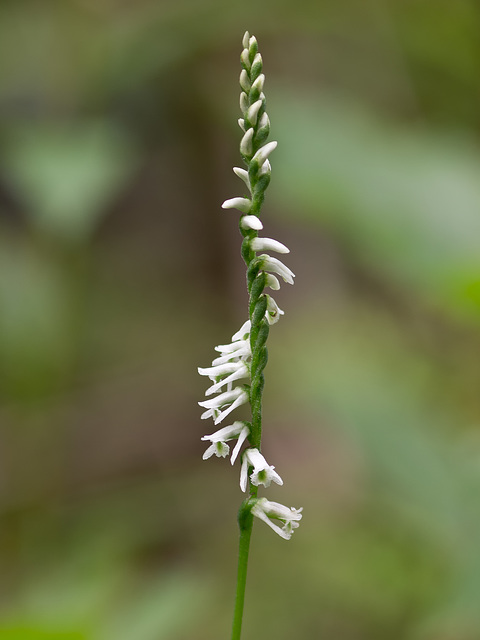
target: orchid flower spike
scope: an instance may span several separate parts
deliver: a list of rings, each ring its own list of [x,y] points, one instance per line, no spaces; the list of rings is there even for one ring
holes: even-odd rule
[[[257,496],[257,486],[268,488],[272,482],[283,486],[283,480],[261,453],[262,433],[262,397],[264,385],[264,372],[268,359],[266,342],[273,327],[284,313],[267,290],[276,291],[280,290],[280,277],[285,283],[293,284],[295,275],[290,268],[270,253],[286,255],[291,253],[286,245],[268,236],[258,237],[265,225],[261,209],[272,175],[271,159],[277,147],[277,141],[268,141],[271,124],[266,109],[265,85],[266,79],[263,70],[263,60],[255,37],[246,32],[242,41],[240,84],[239,152],[244,166],[232,168],[239,180],[239,195],[224,200],[222,207],[238,217],[240,235],[243,239],[241,253],[247,268],[248,309],[249,317],[231,337],[231,341],[215,346],[216,355],[209,366],[198,368],[198,373],[209,380],[204,399],[198,403],[203,408],[202,419],[211,418],[217,426],[237,409],[247,413],[247,419],[237,419],[200,439],[208,444],[202,459],[230,456],[231,465],[240,457],[240,490],[249,493],[241,508],[261,519],[284,539],[289,540],[302,517],[301,509],[290,508]],[[253,517],[242,518],[239,511],[239,525],[242,532],[252,525]],[[237,627],[235,639],[240,637]]]

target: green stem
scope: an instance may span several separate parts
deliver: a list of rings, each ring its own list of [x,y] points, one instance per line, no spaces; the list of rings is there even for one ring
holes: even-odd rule
[[[252,500],[256,501],[258,487],[252,487],[251,497],[244,502],[239,511],[238,519],[240,530],[238,563],[237,582],[233,623],[231,640],[240,640],[243,616],[245,595],[247,573],[250,543],[251,536],[253,525],[253,516],[251,513]]]

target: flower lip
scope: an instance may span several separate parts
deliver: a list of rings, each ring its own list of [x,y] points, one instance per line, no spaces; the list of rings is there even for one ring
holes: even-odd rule
[[[269,465],[258,449],[254,448],[250,448],[245,451],[243,455],[240,482],[240,487],[244,493],[246,490],[248,470],[249,465],[253,467],[253,471],[250,476],[250,480],[253,485],[258,486],[261,484],[266,487],[270,486],[272,481],[283,486],[283,481],[276,471],[274,466]]]

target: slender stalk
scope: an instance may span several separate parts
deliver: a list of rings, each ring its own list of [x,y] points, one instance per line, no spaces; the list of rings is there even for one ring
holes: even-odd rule
[[[243,616],[244,605],[248,563],[251,535],[253,527],[253,516],[251,512],[251,501],[257,499],[258,487],[251,487],[251,497],[245,501],[240,508],[238,516],[238,521],[240,530],[237,581],[234,612],[231,640],[240,640]]]
[[[249,552],[250,542],[253,525],[253,517],[251,515],[249,525],[240,531],[238,564],[237,583],[234,612],[232,634],[232,640],[240,640],[243,616],[245,594],[247,573]]]

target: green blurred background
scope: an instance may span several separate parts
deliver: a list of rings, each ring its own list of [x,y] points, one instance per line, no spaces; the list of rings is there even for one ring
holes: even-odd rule
[[[474,640],[480,638],[480,357],[480,5],[474,0],[307,0],[228,3],[217,0],[2,0],[0,14],[0,640],[220,640],[229,637],[237,554],[238,469],[217,458],[202,464],[200,437],[213,427],[199,418],[205,383],[195,369],[210,364],[215,344],[226,342],[245,319],[246,297],[236,213],[221,211],[222,200],[242,193],[231,167],[239,162],[238,95],[239,53],[245,28],[257,36],[263,56],[272,138],[279,141],[264,213],[265,234],[286,243],[293,250],[286,262],[298,276],[295,287],[283,286],[276,299],[287,314],[271,333],[266,374],[264,452],[285,480],[285,487],[268,490],[269,498],[305,508],[302,525],[288,545],[259,522],[253,536],[245,621],[245,639],[402,640]]]

